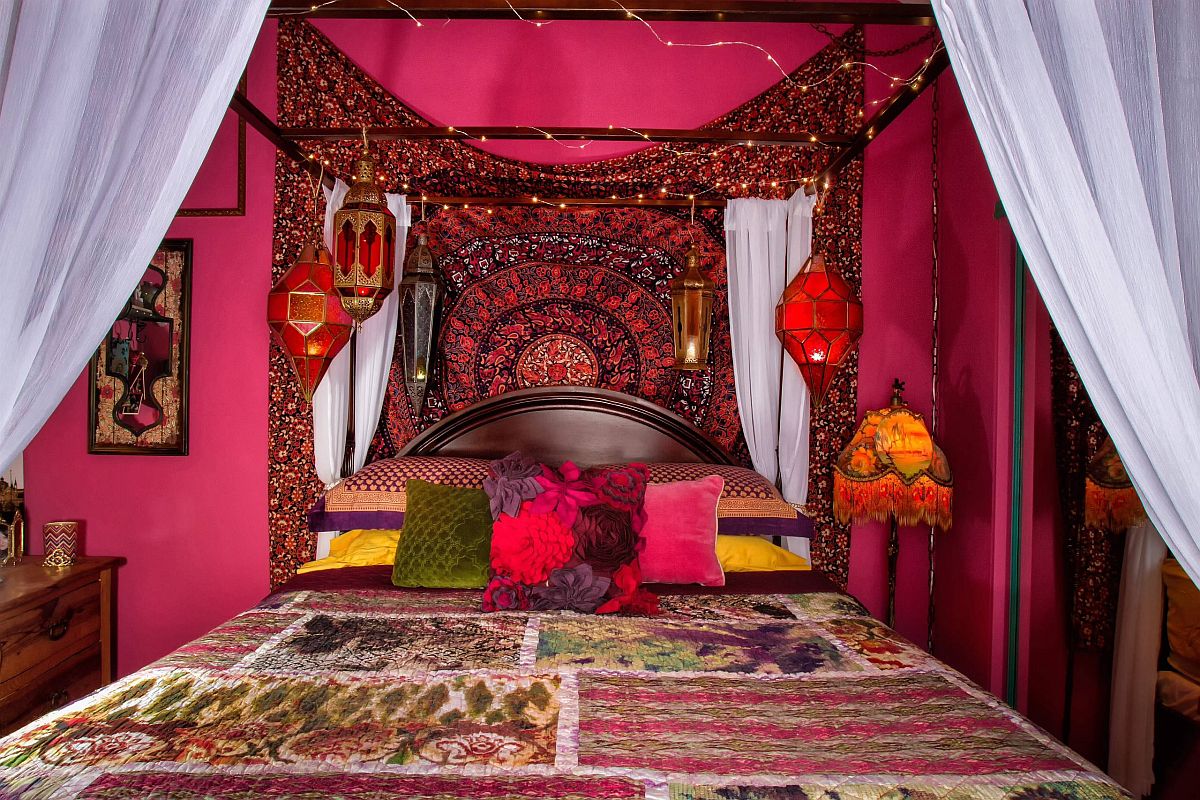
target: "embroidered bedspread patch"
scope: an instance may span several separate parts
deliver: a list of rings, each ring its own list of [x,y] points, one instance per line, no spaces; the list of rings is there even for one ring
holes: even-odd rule
[[[914,797],[948,800],[1108,800],[1127,796],[1091,766],[995,699],[867,616],[856,602],[837,594],[667,596],[657,617],[595,617],[561,611],[478,613],[478,591],[321,591],[279,594],[164,659],[0,740],[0,798],[141,798],[162,794],[176,800],[255,797],[300,798],[667,798],[674,800],[879,800]]]

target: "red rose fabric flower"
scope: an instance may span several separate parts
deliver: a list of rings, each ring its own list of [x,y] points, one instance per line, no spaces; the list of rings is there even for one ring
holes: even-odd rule
[[[533,513],[531,501],[522,505],[520,513],[515,517],[504,514],[494,523],[491,547],[491,565],[493,573],[530,586],[538,584],[546,580],[552,570],[566,564],[571,557],[575,546],[574,536],[570,528],[563,524],[555,513]]]
[[[623,612],[633,614],[652,616],[660,613],[658,599],[656,595],[640,587],[641,577],[640,566],[636,560],[623,566],[613,574],[610,592],[610,599],[596,609],[595,613],[600,614]]]
[[[543,465],[543,474],[536,479],[544,491],[531,501],[533,513],[543,514],[552,512],[557,514],[563,525],[569,527],[573,525],[578,515],[580,507],[589,505],[596,502],[597,498],[589,482],[583,475],[582,471],[573,463],[567,460],[558,471]]]
[[[484,591],[482,607],[485,612],[523,610],[529,607],[528,593],[523,585],[503,576],[494,576]]]

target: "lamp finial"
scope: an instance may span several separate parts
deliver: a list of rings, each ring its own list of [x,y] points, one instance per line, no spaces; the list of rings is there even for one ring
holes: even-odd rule
[[[892,386],[892,395],[891,404],[893,407],[905,405],[903,398],[903,392],[906,384],[898,378],[894,378]]]

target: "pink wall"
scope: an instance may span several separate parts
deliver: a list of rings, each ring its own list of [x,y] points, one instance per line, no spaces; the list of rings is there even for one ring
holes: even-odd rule
[[[187,459],[86,456],[86,379],[79,381],[26,453],[29,501],[35,527],[52,516],[87,520],[89,552],[127,555],[131,562],[121,575],[120,671],[136,669],[256,601],[266,590],[266,328],[262,323],[271,252],[273,149],[250,131],[246,217],[177,220],[169,235],[195,238],[190,455]],[[705,50],[657,45],[647,30],[632,24],[555,23],[540,29],[523,23],[376,24],[324,20],[319,27],[399,96],[435,122],[465,126],[487,124],[696,126],[770,87],[780,77],[761,53],[741,46]],[[943,77],[943,349],[942,442],[958,478],[956,528],[939,542],[939,654],[994,690],[1002,661],[1002,608],[1006,538],[1008,343],[1010,251],[1005,227],[991,219],[994,193],[950,76]],[[929,408],[929,145],[930,107],[927,95],[872,145],[866,157],[863,253],[867,330],[862,345],[859,409],[886,404],[892,377],[908,380],[908,400],[923,413]],[[807,26],[661,25],[663,37],[694,42],[733,38],[763,44],[790,70],[827,41]],[[917,642],[925,642],[925,531],[905,530],[901,555],[899,629]],[[883,536],[879,526],[858,526],[853,537],[851,587],[878,614],[884,613]],[[226,129],[220,136],[187,205],[227,202],[233,138]],[[601,157],[630,150],[628,145],[595,145],[580,153],[549,142],[487,144],[503,154],[548,161]],[[251,98],[268,112],[274,109],[274,26],[267,26],[249,67]],[[912,39],[915,30],[883,29],[869,31],[869,47],[889,47]],[[925,54],[873,60],[897,74],[909,73]],[[870,73],[868,99],[888,94],[887,80]],[[132,488],[153,484],[161,488],[124,503]],[[211,517],[216,498],[222,503],[220,517]]]
[[[87,377],[84,373],[25,452],[27,499],[36,548],[40,546],[40,525],[49,519],[82,519],[86,522],[85,553],[127,557],[118,579],[118,672],[124,674],[141,667],[258,601],[267,591],[266,463],[267,363],[268,332],[263,322],[270,276],[274,149],[256,134],[248,136],[246,216],[176,219],[167,236],[194,238],[190,389],[190,452],[186,458],[87,455]],[[265,108],[274,108],[274,25],[265,30],[249,66],[251,97]],[[189,205],[225,204],[234,198],[227,170],[216,189],[198,192]],[[208,160],[231,167],[236,161],[236,137],[224,136]]]

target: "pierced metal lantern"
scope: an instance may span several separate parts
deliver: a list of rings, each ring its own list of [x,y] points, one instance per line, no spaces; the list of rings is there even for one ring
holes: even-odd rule
[[[438,314],[445,287],[425,234],[419,234],[416,245],[406,259],[404,274],[399,286],[399,323],[401,336],[406,387],[414,414],[420,416],[423,410],[427,381],[433,363]]]
[[[377,312],[394,286],[394,264],[396,240],[396,220],[388,207],[384,193],[375,183],[375,164],[365,147],[355,167],[354,182],[346,194],[343,205],[334,215],[334,285],[348,314],[360,324]]]
[[[330,254],[319,240],[305,246],[296,262],[285,272],[269,292],[267,315],[269,326],[288,355],[299,379],[305,399],[310,402],[316,387],[327,371],[333,359],[346,344],[350,337],[352,322],[333,287],[333,268]]]
[[[787,286],[775,310],[775,330],[785,349],[797,364],[810,391],[814,408],[820,405],[838,371],[856,349],[863,330],[863,306],[850,285],[835,269],[826,267],[823,255],[818,254],[809,258],[796,276]]]
[[[669,282],[672,309],[675,358],[674,368],[681,370],[698,370],[707,369],[712,319],[712,307],[715,294],[715,283],[699,271],[699,251],[693,246],[686,255],[684,272]]]

